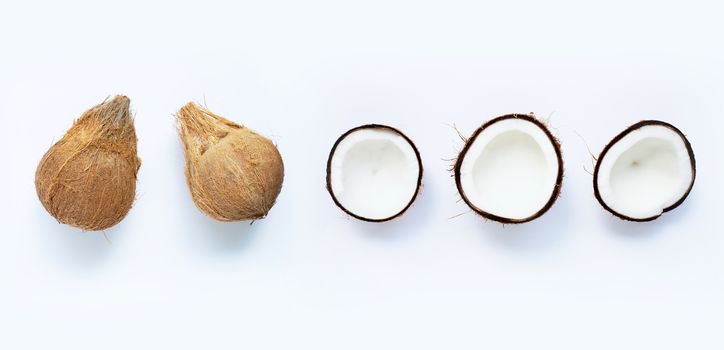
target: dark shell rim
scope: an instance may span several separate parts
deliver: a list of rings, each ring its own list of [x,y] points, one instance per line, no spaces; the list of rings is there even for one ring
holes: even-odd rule
[[[674,209],[683,203],[689,195],[693,188],[696,177],[696,162],[694,153],[691,144],[684,134],[677,128],[671,124],[660,120],[642,120],[628,127],[623,131],[616,135],[604,148],[597,159],[593,175],[593,185],[595,198],[603,208],[618,218],[629,221],[638,222],[647,222],[655,220],[660,217],[665,213]],[[692,177],[687,191],[673,204],[663,209],[661,214],[645,218],[634,218],[618,212],[609,207],[602,198],[598,186],[598,177],[602,160],[610,150],[612,146],[620,141],[630,133],[645,126],[662,126],[668,128],[676,133],[683,140],[689,156],[692,173]]]
[[[340,208],[345,213],[355,218],[363,221],[379,223],[389,221],[402,216],[412,205],[418,196],[422,185],[423,171],[422,159],[418,150],[413,141],[407,136],[399,130],[391,126],[380,124],[366,124],[351,129],[347,131],[338,138],[330,151],[327,162],[326,173],[326,187],[336,206]],[[414,152],[418,163],[418,175],[415,192],[405,207],[394,215],[382,219],[369,218],[355,214],[342,205],[335,195],[331,185],[332,179],[331,169],[332,159],[339,145],[345,138],[354,133],[364,129],[380,129],[392,132],[399,135],[410,145]]]
[[[454,174],[457,190],[464,202],[474,211],[485,218],[505,224],[519,224],[532,221],[544,215],[554,204],[560,195],[563,181],[564,167],[560,143],[558,140],[542,122],[532,115],[526,114],[507,114],[492,119],[480,126],[467,140],[463,148],[457,158],[454,168]],[[478,136],[486,129],[496,123],[511,119],[523,120],[533,124],[543,131],[550,141],[555,151],[557,159],[558,170],[555,184],[548,201],[541,209],[529,217],[522,219],[516,219],[499,216],[485,211],[474,205],[467,197],[462,187],[460,169],[462,165],[462,161],[470,148]]]

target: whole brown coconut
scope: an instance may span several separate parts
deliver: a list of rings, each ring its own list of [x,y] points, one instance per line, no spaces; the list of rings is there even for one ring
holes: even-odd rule
[[[180,109],[177,115],[178,126],[185,153],[185,176],[194,202],[201,211],[212,218],[222,221],[254,220],[265,217],[274,204],[281,190],[284,176],[284,169],[281,156],[274,144],[268,139],[243,126],[234,123],[194,103],[188,103]]]
[[[125,96],[117,96],[86,111],[73,125],[60,140],[49,149],[40,162],[36,171],[35,184],[38,197],[47,211],[60,222],[85,230],[103,230],[116,224],[124,218],[131,207],[135,197],[136,177],[141,162],[137,156],[137,141],[131,113],[129,109],[130,99]]]

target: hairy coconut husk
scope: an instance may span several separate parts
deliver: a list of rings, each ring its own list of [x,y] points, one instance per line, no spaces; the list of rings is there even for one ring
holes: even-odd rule
[[[117,96],[86,111],[73,125],[60,140],[49,149],[40,162],[36,171],[35,184],[38,197],[47,211],[60,222],[85,230],[103,230],[116,224],[124,218],[130,209],[135,198],[136,176],[141,163],[137,155],[137,141],[132,115],[129,109],[130,99],[125,96]]]
[[[178,129],[185,151],[185,176],[194,202],[201,211],[212,218],[222,221],[254,220],[265,217],[274,204],[282,186],[284,175],[284,169],[281,156],[274,144],[268,139],[243,126],[234,123],[194,103],[188,103],[180,109],[177,115]]]

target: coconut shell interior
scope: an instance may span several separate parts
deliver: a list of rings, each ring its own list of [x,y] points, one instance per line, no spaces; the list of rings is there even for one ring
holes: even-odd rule
[[[399,130],[390,126],[379,124],[366,124],[351,129],[344,133],[337,139],[329,153],[326,170],[326,187],[336,206],[348,215],[355,218],[363,221],[380,223],[392,220],[400,217],[412,206],[418,195],[422,186],[423,169],[421,157],[419,152],[412,140]],[[332,159],[340,143],[348,136],[363,129],[377,129],[392,132],[402,137],[411,147],[414,152],[417,161],[419,173],[416,185],[417,189],[405,207],[395,214],[385,218],[370,218],[359,215],[346,208],[335,195],[332,186]]]
[[[553,205],[560,195],[563,179],[564,170],[562,154],[560,144],[558,140],[542,122],[532,115],[524,114],[508,114],[493,119],[485,123],[473,132],[473,134],[467,139],[465,144],[458,156],[453,167],[453,171],[457,189],[462,199],[473,211],[487,219],[499,222],[505,224],[518,224],[532,221],[545,214]],[[479,208],[466,197],[461,181],[461,167],[464,159],[473,143],[480,134],[493,124],[510,119],[517,119],[529,122],[540,128],[552,144],[556,154],[558,168],[555,185],[546,204],[534,214],[524,219],[515,219],[499,216],[485,211]]]
[[[665,213],[675,209],[683,203],[689,195],[694,185],[696,177],[696,159],[691,144],[683,133],[673,125],[663,121],[657,120],[643,120],[630,126],[613,138],[603,149],[597,159],[593,175],[593,181],[594,195],[598,202],[606,211],[623,220],[637,222],[647,222],[655,220]],[[692,173],[691,181],[686,191],[679,200],[663,209],[662,214],[645,218],[634,218],[618,212],[612,209],[604,200],[601,195],[598,185],[598,180],[602,161],[609,151],[611,147],[620,141],[630,133],[645,126],[660,126],[665,127],[675,132],[682,140],[686,148],[690,161]]]

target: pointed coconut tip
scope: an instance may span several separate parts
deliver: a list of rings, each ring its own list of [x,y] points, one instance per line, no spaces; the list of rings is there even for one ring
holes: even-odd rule
[[[187,122],[190,120],[195,119],[204,114],[211,113],[207,109],[199,105],[195,102],[188,102],[181,107],[176,115],[177,119],[181,122]]]
[[[107,110],[119,110],[128,109],[130,106],[130,98],[124,95],[116,95],[106,99],[102,102],[91,109],[100,108]]]
[[[109,98],[85,112],[81,118],[87,116],[92,117],[111,122],[115,124],[125,122],[132,118],[130,110],[130,98],[124,95],[116,95],[115,97]]]
[[[117,105],[121,106],[125,108],[128,108],[130,104],[130,98],[124,95],[116,95],[107,102],[106,103],[113,105]]]
[[[202,122],[206,119],[211,112],[194,102],[188,102],[180,108],[176,115],[176,120],[181,131],[188,132],[198,132],[204,129]]]
[[[563,179],[563,162],[560,143],[544,123],[532,114],[509,114],[494,118],[480,126],[467,140],[465,145],[456,159],[453,169],[457,189],[463,200],[473,211],[485,218],[505,224],[519,224],[532,221],[545,214],[553,205],[560,195]]]
[[[182,137],[189,136],[200,137],[202,138],[207,137],[218,138],[218,135],[222,135],[232,129],[242,129],[244,127],[210,111],[209,109],[194,102],[189,102],[180,108],[176,115],[177,124]]]

